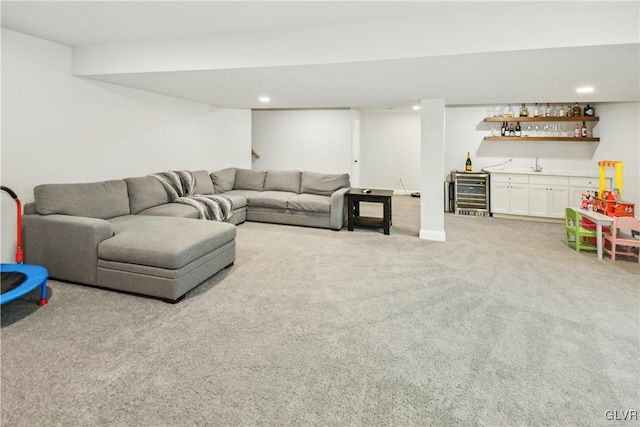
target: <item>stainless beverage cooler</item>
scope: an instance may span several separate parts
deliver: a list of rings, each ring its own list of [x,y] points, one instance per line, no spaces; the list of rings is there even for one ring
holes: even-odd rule
[[[452,174],[454,178],[454,208],[456,214],[482,216],[489,216],[489,175],[486,173],[481,173],[460,171],[456,171]]]
[[[454,212],[454,182],[450,180],[444,181],[444,212]]]

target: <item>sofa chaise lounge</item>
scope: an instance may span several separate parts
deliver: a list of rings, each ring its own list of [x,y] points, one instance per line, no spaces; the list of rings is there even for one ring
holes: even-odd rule
[[[172,202],[169,195],[158,179],[148,176],[91,183],[38,185],[34,190],[35,202],[25,205],[23,227],[26,262],[45,266],[49,270],[50,278],[154,297],[173,302],[179,301],[186,293],[235,261],[235,247],[236,225],[246,220],[318,227],[341,230],[346,218],[344,195],[350,186],[348,174],[333,175],[302,171],[263,171],[229,168],[209,174],[204,170],[192,172],[195,183],[195,193],[220,195],[231,201],[231,216],[225,222],[198,220],[198,210],[188,205]]]

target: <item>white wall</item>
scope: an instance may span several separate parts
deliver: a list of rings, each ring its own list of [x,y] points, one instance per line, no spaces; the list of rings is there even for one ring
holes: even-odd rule
[[[328,110],[254,110],[252,114],[252,128],[253,148],[261,157],[253,162],[253,169],[262,170],[276,169],[285,170],[303,170],[327,173],[351,173],[352,155],[352,113],[350,109]]]
[[[1,175],[2,185],[12,188],[24,203],[33,200],[33,187],[43,183],[66,182],[83,182],[139,176],[158,171],[182,169],[201,169],[214,170],[230,166],[250,167],[251,127],[251,114],[249,110],[231,110],[71,76],[71,48],[2,28],[2,120]],[[2,262],[12,262],[15,249],[15,205],[12,198],[2,193]]]
[[[419,111],[381,111],[377,112],[361,112],[360,182],[362,187],[393,189],[405,193],[398,177],[402,177],[404,188],[409,192],[418,191],[420,187],[420,139],[421,117]]]
[[[623,182],[625,199],[640,204],[640,103],[601,103],[593,104],[600,119],[593,127],[594,135],[601,138],[601,142],[572,142],[484,141],[483,137],[489,134],[491,126],[499,127],[499,123],[486,123],[482,121],[487,115],[486,106],[446,107],[445,157],[444,174],[448,174],[452,169],[464,169],[467,151],[471,153],[474,171],[512,159],[510,170],[529,170],[535,163],[535,158],[539,157],[544,171],[555,172],[572,172],[598,175],[599,171],[597,164],[599,160],[621,160],[625,162]],[[408,190],[417,189],[413,180],[420,180],[420,114],[384,111],[380,112],[361,112],[361,180],[363,186],[399,189],[398,176],[402,176]],[[607,174],[613,177],[613,170],[607,169]]]
[[[491,125],[499,127],[501,123],[486,123],[482,121],[487,114],[486,107],[447,107],[446,112],[446,133],[445,174],[454,169],[464,169],[467,151],[471,153],[474,171],[512,159],[510,169],[528,169],[535,165],[535,158],[539,157],[544,172],[576,172],[596,175],[600,172],[597,164],[598,160],[620,160],[625,162],[623,175],[624,195],[625,199],[640,204],[640,103],[612,103],[610,104],[595,104],[596,114],[601,119],[593,128],[594,136],[602,138],[599,142],[585,142],[525,141],[486,141],[482,138],[489,134]],[[609,176],[613,176],[613,170],[607,170]]]

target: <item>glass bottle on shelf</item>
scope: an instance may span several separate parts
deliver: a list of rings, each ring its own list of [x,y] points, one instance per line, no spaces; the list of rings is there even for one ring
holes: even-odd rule
[[[567,106],[566,111],[566,116],[568,117],[572,117],[573,115],[573,111],[571,107],[572,106]]]
[[[515,124],[511,123],[509,129],[509,136],[515,136],[515,130],[514,125]]]
[[[534,117],[539,117],[539,112],[538,103],[535,103],[533,114]]]
[[[592,117],[595,115],[595,111],[588,103],[587,105],[584,109],[584,116],[587,117]]]
[[[545,117],[550,117],[551,115],[551,108],[550,103],[547,103],[545,113]]]
[[[516,137],[520,137],[522,135],[521,130],[521,126],[519,121],[518,121],[515,128],[515,135]]]
[[[586,136],[587,138],[588,131],[585,123],[583,120],[581,130],[581,137],[585,138]]]
[[[503,122],[502,124],[501,131],[501,135],[502,137],[507,136],[508,129],[507,124],[507,122]]]
[[[528,109],[524,103],[523,103],[521,108],[520,111],[520,116],[523,117],[528,117],[529,113]]]
[[[576,124],[574,130],[574,137],[580,137],[581,133],[581,131],[578,125],[579,124]]]
[[[573,109],[573,116],[576,117],[577,117],[581,116],[582,112],[580,107],[577,102],[574,106]]]
[[[565,117],[566,113],[566,112],[563,106],[561,106],[559,107],[558,116],[561,117]]]
[[[511,104],[509,104],[508,107],[506,115],[508,117],[513,117],[514,115],[514,114]]]

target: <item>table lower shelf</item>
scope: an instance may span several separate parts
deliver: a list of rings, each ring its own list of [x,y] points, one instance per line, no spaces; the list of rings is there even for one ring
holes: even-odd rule
[[[361,216],[353,218],[353,222],[355,226],[373,228],[384,228],[384,219],[382,218],[370,217]]]

